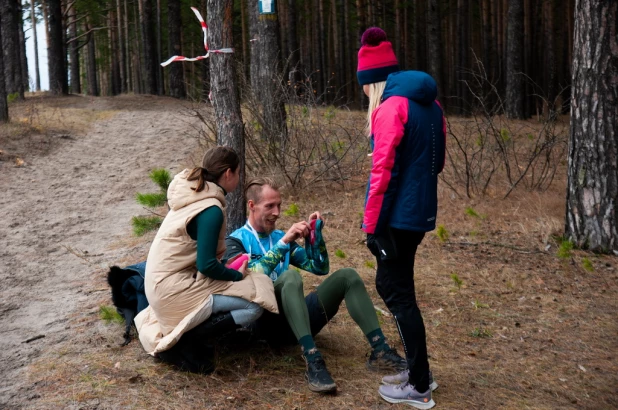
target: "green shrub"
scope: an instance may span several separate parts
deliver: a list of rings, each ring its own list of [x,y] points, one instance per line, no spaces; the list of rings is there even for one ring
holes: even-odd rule
[[[339,249],[336,249],[335,253],[335,257],[336,256],[340,258],[346,258],[346,254],[344,253],[345,252]]]
[[[151,208],[155,208],[164,205],[167,200],[167,195],[164,193],[148,193],[144,194],[138,193],[136,195],[136,199],[139,204]]]
[[[149,175],[150,179],[156,184],[157,184],[162,191],[166,193],[169,186],[172,180],[171,176],[168,170],[162,168],[160,169],[154,169]]]
[[[450,276],[458,290],[460,290],[463,284],[463,282],[456,273],[452,273]]]
[[[573,256],[571,251],[572,251],[574,247],[574,243],[568,240],[562,240],[559,247],[557,254],[559,258],[563,259],[567,259]]]
[[[163,218],[156,216],[133,216],[132,221],[133,231],[136,236],[142,236],[146,233],[153,230],[157,229],[161,225]]]
[[[365,266],[371,269],[375,269],[375,262],[367,260],[366,262],[365,260]]]
[[[288,208],[288,209],[284,211],[284,215],[292,217],[298,216],[299,212],[299,210],[298,206],[294,203],[292,203]]]
[[[483,338],[490,338],[493,336],[491,332],[489,330],[479,327],[473,330],[470,334],[472,337]]]
[[[444,225],[439,225],[437,228],[436,232],[436,236],[438,237],[441,242],[445,242],[449,239],[449,235],[447,230],[445,229]]]
[[[111,306],[101,305],[99,311],[99,315],[101,319],[107,323],[114,323],[123,324],[124,320],[121,315],[117,312],[116,308]]]
[[[582,259],[582,265],[584,269],[590,272],[594,271],[594,267],[592,263],[589,258],[585,257],[583,258]]]

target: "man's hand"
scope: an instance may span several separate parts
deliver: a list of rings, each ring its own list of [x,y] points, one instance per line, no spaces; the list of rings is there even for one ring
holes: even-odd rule
[[[313,221],[311,220],[315,220],[319,219],[323,221],[324,223],[323,217],[322,219],[321,215],[319,211],[316,211],[309,216],[308,221],[309,222]]]
[[[289,229],[281,240],[286,244],[290,243],[308,235],[310,231],[310,227],[309,223],[305,221],[300,222],[296,223]]]

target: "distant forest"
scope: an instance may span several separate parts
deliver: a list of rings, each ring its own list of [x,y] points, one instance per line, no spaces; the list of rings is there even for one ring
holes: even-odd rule
[[[425,70],[437,79],[441,100],[450,114],[467,115],[479,109],[499,111],[505,101],[513,101],[513,117],[524,118],[550,111],[568,112],[570,92],[575,0],[387,0],[376,2],[365,0],[276,0],[275,14],[259,15],[258,0],[235,0],[229,18],[233,19],[233,47],[242,93],[248,92],[253,70],[260,69],[260,49],[277,50],[280,64],[272,68],[273,76],[279,76],[282,87],[309,89],[317,101],[326,105],[360,107],[363,103],[361,90],[356,81],[356,65],[361,33],[368,27],[379,26],[387,32],[402,69]],[[43,35],[30,29],[30,21],[45,21],[51,92],[58,94],[115,95],[128,92],[172,96],[199,100],[206,99],[209,91],[209,59],[193,62],[176,62],[164,68],[159,65],[173,55],[192,57],[205,54],[201,27],[190,7],[197,7],[208,23],[206,0],[37,0],[33,4],[16,0],[0,0],[0,16],[6,93],[23,97],[24,91],[40,88],[38,76],[29,80],[27,64],[36,64],[38,74],[38,61],[25,61],[25,37],[42,41]]]

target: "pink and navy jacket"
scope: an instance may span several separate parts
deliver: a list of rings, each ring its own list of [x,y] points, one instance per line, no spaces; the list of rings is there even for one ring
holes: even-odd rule
[[[445,142],[446,128],[441,106],[435,99],[437,95],[437,86],[435,81],[429,74],[418,71],[401,71],[389,75],[387,80],[382,102],[372,114],[372,131],[373,163],[368,185],[363,224],[362,229],[369,234],[381,234],[389,226],[398,229],[425,232],[435,229],[437,209],[437,192],[438,174],[443,170],[445,159]]]

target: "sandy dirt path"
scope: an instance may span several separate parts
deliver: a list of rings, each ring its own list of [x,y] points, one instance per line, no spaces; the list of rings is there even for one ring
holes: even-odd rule
[[[183,107],[168,99],[165,103],[148,104],[143,102],[133,109],[123,108],[108,119],[95,123],[88,134],[61,137],[48,155],[30,158],[22,168],[0,162],[0,333],[0,408],[17,408],[26,405],[32,394],[28,381],[28,363],[52,350],[55,345],[72,337],[69,318],[89,297],[83,285],[93,271],[118,263],[126,254],[127,248],[110,245],[131,233],[130,218],[145,212],[134,200],[135,191],[149,192],[155,188],[146,175],[155,167],[165,167],[176,173],[183,165],[197,141],[186,135],[192,129],[187,118],[179,114]],[[101,99],[98,109],[115,110],[112,99]],[[28,342],[39,335],[44,337]]]

